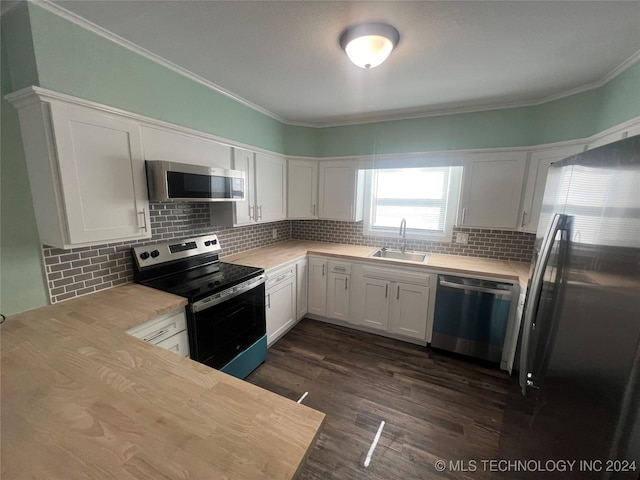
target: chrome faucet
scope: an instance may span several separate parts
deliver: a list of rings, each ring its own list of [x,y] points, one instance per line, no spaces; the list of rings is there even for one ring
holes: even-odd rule
[[[401,252],[405,254],[406,248],[406,219],[402,218],[400,225],[399,234],[400,237],[402,237],[402,243]]]

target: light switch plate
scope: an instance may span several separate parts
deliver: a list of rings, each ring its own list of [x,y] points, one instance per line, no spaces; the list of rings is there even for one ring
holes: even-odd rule
[[[461,244],[468,244],[469,239],[469,235],[468,233],[458,232],[456,234],[456,243]]]

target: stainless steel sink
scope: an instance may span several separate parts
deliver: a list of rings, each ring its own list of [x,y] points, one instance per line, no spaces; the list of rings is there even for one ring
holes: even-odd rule
[[[410,262],[423,263],[427,262],[429,257],[428,253],[418,252],[402,252],[398,250],[390,249],[386,248],[382,248],[369,255],[371,257],[387,259],[392,260],[409,261]]]

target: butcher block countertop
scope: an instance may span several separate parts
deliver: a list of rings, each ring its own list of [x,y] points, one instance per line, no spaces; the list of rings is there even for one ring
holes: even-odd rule
[[[442,272],[464,275],[476,275],[490,277],[501,280],[519,281],[521,288],[526,288],[530,265],[526,263],[475,257],[460,256],[441,254],[430,254],[427,262],[422,264],[368,257],[380,247],[374,247],[326,243],[301,240],[288,240],[279,243],[229,256],[222,257],[222,261],[258,267],[267,270],[303,257],[308,254],[315,254],[353,260],[366,260],[380,265],[395,266],[404,265],[409,267],[426,269],[431,271]]]
[[[302,466],[324,420],[324,414],[213,369],[127,335],[124,331],[185,305],[186,299],[135,284],[129,284],[8,317],[1,327],[1,477],[9,479],[251,479],[292,479]]]

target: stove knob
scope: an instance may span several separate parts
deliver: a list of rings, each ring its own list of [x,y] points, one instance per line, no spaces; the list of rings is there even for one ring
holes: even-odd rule
[[[206,246],[210,246],[211,244],[211,242],[209,241],[205,241],[204,244]]]
[[[151,252],[151,257],[155,258],[159,256],[160,252],[158,250],[154,250],[152,251]]]
[[[210,241],[211,246],[212,245],[216,245],[218,243],[217,239],[214,239]]]
[[[149,253],[145,251],[140,254],[140,258],[143,260],[144,260],[148,259],[150,255],[149,254]]]

